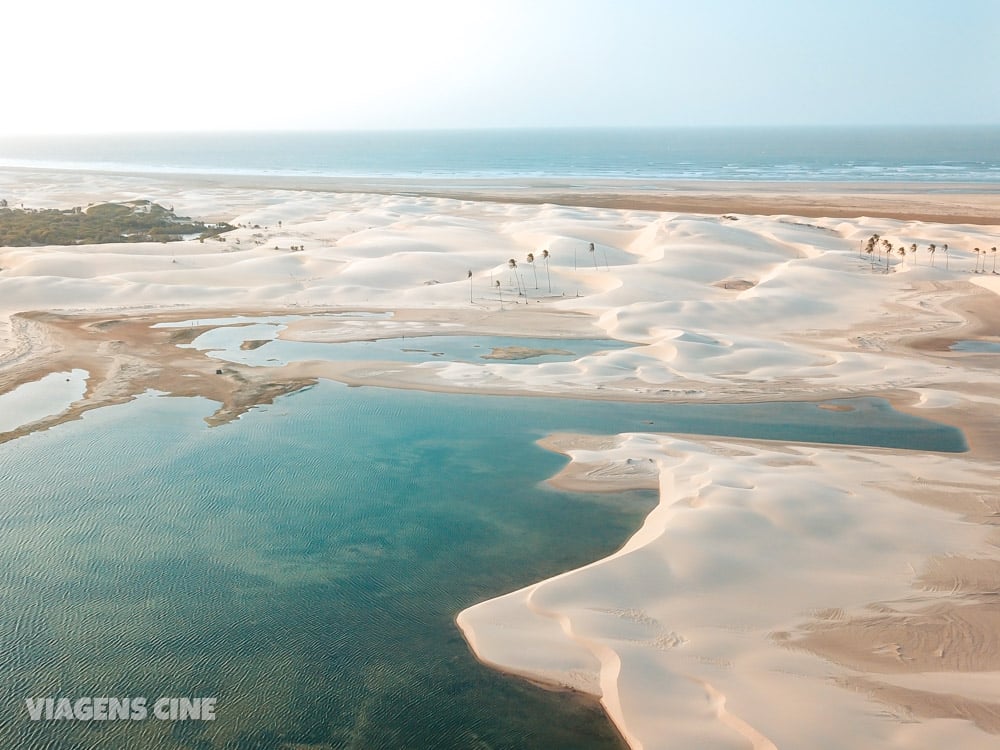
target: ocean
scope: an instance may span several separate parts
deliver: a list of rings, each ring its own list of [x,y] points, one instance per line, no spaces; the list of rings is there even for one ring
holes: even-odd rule
[[[0,138],[0,167],[36,167],[141,172],[351,177],[578,178],[762,181],[1000,183],[1000,126],[928,127],[855,127],[489,130],[467,131],[422,131],[136,134]]]

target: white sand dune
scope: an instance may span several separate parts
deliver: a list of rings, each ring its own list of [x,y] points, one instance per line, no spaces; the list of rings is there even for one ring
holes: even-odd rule
[[[1000,227],[869,218],[810,218],[616,209],[252,186],[226,187],[205,182],[77,173],[66,176],[0,171],[0,196],[35,207],[84,205],[99,200],[154,199],[193,216],[244,224],[224,241],[0,249],[0,398],[13,397],[18,384],[64,368],[67,343],[23,312],[43,311],[126,319],[135,313],[174,311],[173,319],[220,317],[227,311],[389,310],[391,317],[292,320],[277,336],[304,341],[354,340],[380,336],[478,332],[619,338],[632,346],[563,363],[431,362],[415,365],[297,363],[275,372],[336,377],[353,384],[662,401],[755,401],[885,394],[901,407],[966,429],[972,450],[962,455],[643,434],[603,438],[556,436],[548,444],[573,460],[556,482],[577,488],[657,487],[661,502],[618,554],[463,611],[457,621],[477,656],[503,670],[598,696],[632,748],[677,748],[957,748],[977,750],[995,746],[1000,729],[1000,613],[993,599],[1000,583],[995,517],[1000,513],[996,429],[1000,382],[995,358],[947,351],[948,341],[998,334],[998,275],[974,274],[972,248],[995,246]],[[93,382],[87,396],[129,397],[120,372],[140,370],[152,381],[187,349],[169,348],[153,368],[104,338],[91,357],[106,358],[107,381]],[[894,256],[892,274],[858,251],[873,232],[918,251],[916,258]],[[951,247],[932,260],[925,249],[930,242]]]
[[[984,526],[951,522],[953,514],[910,501],[901,489],[921,473],[914,495],[958,480],[990,486],[996,473],[967,460],[896,454],[881,450],[775,447],[741,442],[683,440],[664,436],[630,435],[606,451],[568,451],[574,460],[592,464],[651,458],[659,468],[661,503],[623,549],[607,559],[463,611],[458,620],[480,657],[503,668],[599,695],[633,746],[647,748],[704,747],[796,747],[837,748],[930,747],[911,730],[904,744],[898,722],[885,720],[860,694],[836,687],[836,679],[855,673],[821,661],[796,646],[795,632],[815,619],[846,619],[880,602],[903,600],[908,606],[932,606],[936,597],[911,590],[911,581],[929,557],[959,549],[983,549],[992,531]],[[958,679],[950,681],[948,690],[962,696]]]

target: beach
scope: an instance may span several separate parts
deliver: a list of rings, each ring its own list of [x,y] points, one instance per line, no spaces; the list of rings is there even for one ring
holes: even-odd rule
[[[33,208],[85,206],[104,201],[153,200],[205,221],[227,221],[238,228],[217,240],[0,249],[0,400],[5,409],[24,409],[25,419],[4,422],[0,442],[22,439],[151,392],[210,400],[209,426],[222,426],[324,379],[357,387],[511,396],[661,403],[809,402],[836,409],[839,398],[884,397],[897,410],[962,429],[969,450],[955,453],[668,433],[552,434],[539,444],[568,458],[552,486],[597,494],[653,489],[660,501],[632,537],[615,554],[456,612],[456,625],[479,660],[508,674],[596,699],[631,748],[988,748],[1000,733],[1000,558],[997,553],[1000,379],[996,351],[961,350],[960,342],[1000,343],[1000,283],[994,251],[1000,231],[1000,192],[994,185],[707,183],[534,179],[456,180],[160,174],[0,169],[0,197]],[[548,350],[528,349],[478,361],[299,360],[251,365],[215,358],[191,344],[232,316],[245,316],[251,326],[275,317],[274,338],[303,344],[464,335],[618,340],[622,347],[566,361],[532,361]],[[14,401],[19,389],[51,377],[66,383],[47,414]],[[891,260],[864,247],[873,233],[893,243]],[[243,349],[261,348],[268,339],[249,337]]]

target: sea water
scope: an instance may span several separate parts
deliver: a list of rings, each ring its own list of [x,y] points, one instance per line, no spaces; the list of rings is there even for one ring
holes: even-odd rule
[[[321,176],[495,178],[539,177],[693,180],[919,182],[932,183],[1000,183],[1000,126],[959,126],[887,127],[622,128],[411,131],[134,134],[0,138],[0,166],[52,167],[142,172]]]
[[[553,430],[721,432],[783,438],[830,439],[961,450],[965,444],[956,430],[894,412],[883,400],[853,398],[834,411],[814,404],[708,405],[673,406],[351,388],[324,382],[212,429],[201,421],[216,408],[208,400],[145,395],[132,403],[91,411],[78,420],[0,446],[0,641],[3,645],[0,690],[0,746],[29,750],[45,748],[281,748],[612,748],[621,744],[603,716],[590,705],[507,677],[475,662],[453,621],[462,608],[610,554],[635,531],[657,500],[651,491],[590,495],[557,492],[544,484],[566,461],[534,443]],[[209,722],[29,722],[26,697],[101,696],[213,696],[216,720]]]

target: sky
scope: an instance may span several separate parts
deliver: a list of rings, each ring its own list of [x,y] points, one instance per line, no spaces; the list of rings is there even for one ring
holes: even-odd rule
[[[60,133],[621,126],[916,124],[1000,124],[1000,0],[363,0],[243,0],[173,0],[169,2],[35,0],[4,4],[0,67],[0,135]]]

